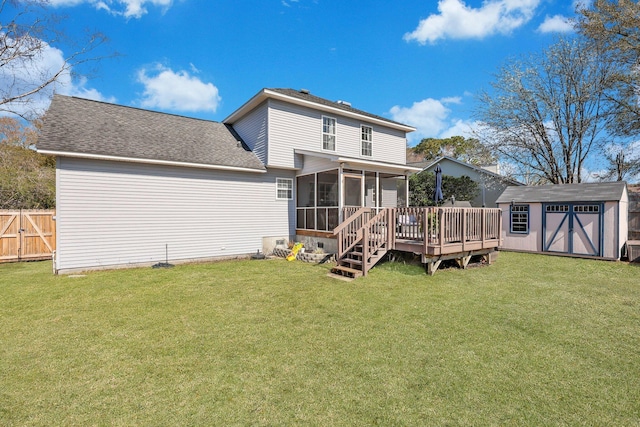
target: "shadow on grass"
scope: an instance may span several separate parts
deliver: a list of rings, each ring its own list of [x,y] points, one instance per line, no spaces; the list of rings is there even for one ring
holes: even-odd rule
[[[420,255],[402,252],[391,251],[373,268],[378,268],[387,271],[391,271],[408,276],[422,276],[426,274],[425,268],[421,261]]]
[[[426,266],[422,264],[420,255],[403,252],[399,252],[391,251],[383,260],[374,267],[383,269],[387,271],[391,271],[410,276],[422,276],[426,274]],[[456,260],[443,260],[437,271],[440,272],[451,270],[459,270],[463,269],[459,265]],[[482,256],[473,256],[466,269],[484,267],[487,265]]]

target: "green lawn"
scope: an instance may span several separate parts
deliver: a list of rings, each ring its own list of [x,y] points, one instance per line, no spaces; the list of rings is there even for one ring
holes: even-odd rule
[[[466,270],[446,269],[428,277],[420,267],[391,262],[374,268],[367,277],[349,283],[325,277],[329,267],[281,260],[239,261],[89,273],[84,277],[52,276],[50,262],[0,264],[0,425],[78,425],[253,425],[380,426],[505,425],[557,426],[561,425],[640,426],[640,267],[621,263],[508,253],[502,253],[494,265]]]

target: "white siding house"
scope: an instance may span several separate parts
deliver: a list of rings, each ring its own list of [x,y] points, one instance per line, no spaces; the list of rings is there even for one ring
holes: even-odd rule
[[[350,103],[329,101],[317,97],[304,90],[280,89],[264,89],[223,121],[233,126],[243,139],[262,139],[266,134],[266,144],[255,144],[256,150],[266,145],[266,154],[256,153],[269,169],[277,168],[296,171],[296,239],[301,240],[310,237],[325,244],[325,248],[333,248],[332,230],[342,219],[342,208],[364,206],[375,208],[394,207],[406,201],[406,188],[407,176],[421,169],[406,165],[406,134],[415,128],[353,108]]]
[[[409,174],[419,170],[405,165],[406,133],[412,131],[411,127],[300,91],[288,89],[264,89],[221,123],[194,119],[82,99],[56,95],[46,116],[38,151],[57,156],[57,243],[54,268],[61,272],[195,260],[215,259],[249,255],[259,250],[270,253],[277,240],[310,239],[326,242],[325,248],[330,250],[333,240],[332,230],[342,218],[342,208],[349,206],[397,206],[399,189]],[[323,115],[335,118],[335,150],[323,150]],[[363,149],[363,138],[370,143],[370,153]]]

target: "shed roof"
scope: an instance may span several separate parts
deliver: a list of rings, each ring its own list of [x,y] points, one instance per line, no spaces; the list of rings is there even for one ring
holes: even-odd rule
[[[204,167],[218,167],[247,170],[265,171],[265,167],[255,154],[247,147],[231,126],[222,123],[157,112],[68,96],[55,95],[46,115],[43,129],[38,144],[38,151],[63,156],[124,159],[129,161],[154,162]]]
[[[626,182],[603,182],[601,183],[589,183],[567,184],[532,186],[509,186],[505,190],[498,198],[496,203],[526,203],[545,202],[549,203],[558,202],[590,202],[617,201],[622,199],[626,186]]]

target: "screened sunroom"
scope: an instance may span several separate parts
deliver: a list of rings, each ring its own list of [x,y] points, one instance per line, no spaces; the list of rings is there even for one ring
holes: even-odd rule
[[[369,207],[376,210],[386,207],[405,207],[408,199],[408,175],[390,172],[385,172],[345,167],[341,165],[337,168],[298,176],[296,184],[296,227],[298,235],[315,235],[319,237],[327,236],[352,212],[361,207]]]

